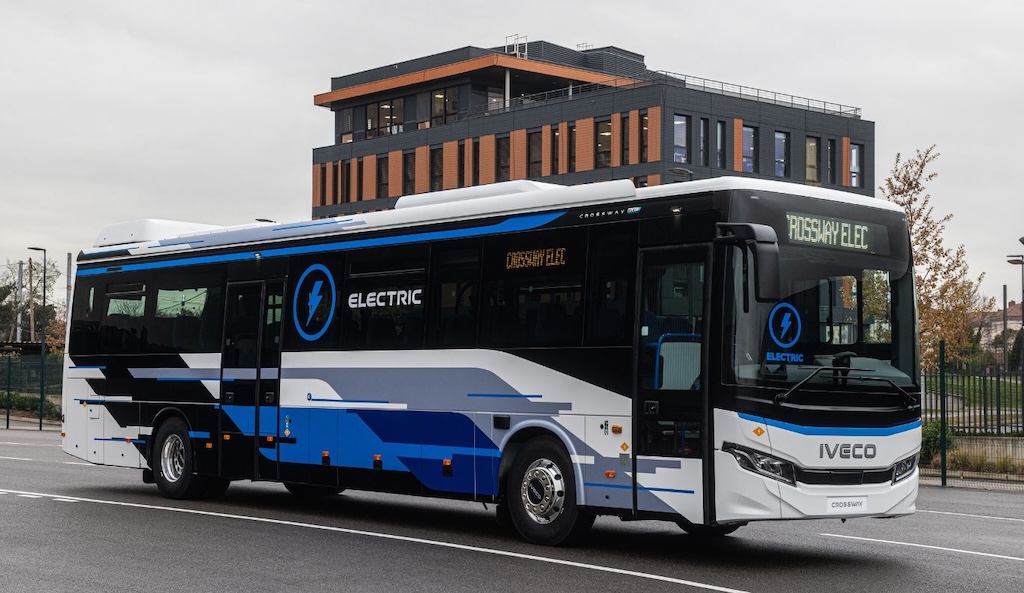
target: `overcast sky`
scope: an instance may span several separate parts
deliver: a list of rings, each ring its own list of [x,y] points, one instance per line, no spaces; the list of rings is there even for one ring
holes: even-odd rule
[[[882,184],[897,152],[908,154],[936,143],[941,156],[933,169],[940,175],[929,187],[936,215],[954,214],[945,234],[947,245],[965,244],[973,276],[984,272],[983,292],[1002,301],[1002,284],[1009,284],[1010,300],[1021,300],[1021,268],[1006,263],[1004,255],[1024,252],[1024,192],[1014,180],[1021,167],[1019,114],[1024,102],[1024,3],[1018,1],[860,0],[856,2],[728,0],[622,0],[482,2],[295,0],[286,1],[0,0],[0,263],[39,255],[25,247],[44,246],[63,268],[66,256],[91,245],[102,225],[140,218],[161,218],[230,225],[266,218],[284,222],[310,218],[311,149],[332,143],[332,113],[312,104],[313,95],[330,90],[329,78],[464,46],[494,47],[513,33],[570,47],[615,45],[645,55],[648,67],[859,107],[864,118],[876,123],[876,186]]]

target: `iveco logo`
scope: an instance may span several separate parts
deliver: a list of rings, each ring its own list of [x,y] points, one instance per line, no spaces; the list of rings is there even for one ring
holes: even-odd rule
[[[823,443],[819,445],[819,454],[821,459],[827,458],[834,459],[837,457],[844,459],[871,459],[876,457],[877,452],[875,444],[849,443],[837,443],[833,445]]]

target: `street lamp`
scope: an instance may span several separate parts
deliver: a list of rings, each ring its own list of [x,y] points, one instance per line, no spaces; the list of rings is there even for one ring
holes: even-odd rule
[[[28,247],[29,250],[38,251],[42,252],[43,256],[42,300],[41,315],[42,324],[41,341],[40,382],[39,423],[39,430],[43,430],[43,418],[45,394],[45,379],[46,331],[46,311],[45,307],[46,297],[46,260],[47,254],[46,249],[37,247]]]

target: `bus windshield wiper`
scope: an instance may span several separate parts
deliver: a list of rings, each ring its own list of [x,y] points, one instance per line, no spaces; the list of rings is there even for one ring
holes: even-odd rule
[[[795,384],[790,388],[784,392],[777,394],[774,399],[775,404],[779,404],[788,399],[794,393],[798,391],[801,387],[819,374],[820,372],[828,370],[843,374],[843,379],[849,379],[847,373],[852,371],[863,372],[873,372],[872,369],[867,369],[851,368],[847,366],[822,366],[820,367],[797,367],[803,369],[812,368],[816,369],[806,377]]]

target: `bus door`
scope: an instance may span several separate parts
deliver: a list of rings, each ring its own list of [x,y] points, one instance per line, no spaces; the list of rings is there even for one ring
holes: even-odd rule
[[[222,359],[220,471],[223,477],[233,478],[276,479],[278,458],[278,417],[281,345],[281,323],[283,307],[283,280],[228,284]]]
[[[706,349],[705,323],[706,277],[709,252],[706,247],[646,250],[641,253],[640,307],[637,323],[637,383],[634,403],[635,433],[634,450],[636,469],[634,473],[637,511],[678,512],[693,523],[704,523],[703,467],[704,445],[704,403],[706,399],[704,353]]]

